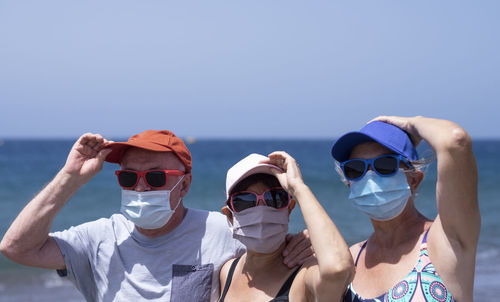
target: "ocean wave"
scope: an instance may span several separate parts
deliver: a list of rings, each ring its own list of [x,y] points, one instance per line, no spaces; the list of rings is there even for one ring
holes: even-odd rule
[[[48,273],[43,275],[43,286],[48,289],[52,288],[65,287],[73,287],[73,285],[66,280],[65,280],[54,273],[52,272],[53,273]]]
[[[485,250],[479,251],[478,252],[476,256],[476,260],[479,261],[483,261],[492,259],[496,259],[495,260],[494,262],[498,262],[498,260],[500,257],[500,249],[490,248]]]

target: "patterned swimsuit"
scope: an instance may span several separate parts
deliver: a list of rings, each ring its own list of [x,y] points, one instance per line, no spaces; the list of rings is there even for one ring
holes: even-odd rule
[[[351,283],[348,287],[343,302],[384,302],[395,301],[400,302],[423,301],[433,302],[437,301],[442,302],[456,302],[444,285],[441,278],[437,273],[428,255],[427,244],[427,239],[428,229],[421,244],[419,257],[415,266],[410,273],[387,292],[377,298],[369,299],[365,299],[358,295],[354,290]],[[360,254],[366,246],[366,241],[358,254],[355,264],[357,266]]]

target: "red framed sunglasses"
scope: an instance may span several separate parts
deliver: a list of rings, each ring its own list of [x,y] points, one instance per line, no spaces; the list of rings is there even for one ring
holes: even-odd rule
[[[185,171],[175,170],[167,170],[153,169],[151,170],[140,171],[126,170],[119,170],[115,171],[120,186],[125,189],[134,189],[137,185],[140,178],[144,179],[146,184],[151,188],[155,189],[163,187],[167,183],[168,175],[177,176],[181,176],[185,174]]]
[[[226,202],[232,211],[237,213],[249,208],[257,206],[259,200],[263,201],[266,206],[273,207],[277,209],[282,209],[288,207],[291,199],[290,195],[283,188],[279,187],[276,187],[265,190],[262,194],[258,194],[254,192],[250,191],[242,191],[231,194],[229,200]]]

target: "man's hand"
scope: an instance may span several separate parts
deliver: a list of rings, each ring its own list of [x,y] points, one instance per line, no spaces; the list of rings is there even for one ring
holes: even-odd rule
[[[308,230],[306,229],[301,232],[296,234],[288,234],[286,238],[287,244],[283,252],[284,260],[284,264],[291,268],[295,266],[303,264],[307,260],[311,257],[314,257],[314,253],[309,236]]]
[[[82,184],[87,182],[101,170],[105,158],[111,151],[111,149],[105,149],[106,145],[112,141],[105,140],[100,134],[85,133],[74,144],[69,154],[65,165],[62,171],[71,176],[80,178],[79,180]]]

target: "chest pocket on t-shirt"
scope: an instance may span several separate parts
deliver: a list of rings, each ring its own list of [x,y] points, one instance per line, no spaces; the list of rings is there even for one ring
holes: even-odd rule
[[[182,265],[174,264],[172,270],[172,279],[171,302],[175,302],[198,301],[202,302],[206,301],[209,302],[211,295],[212,279],[214,268],[214,264],[198,265]]]

